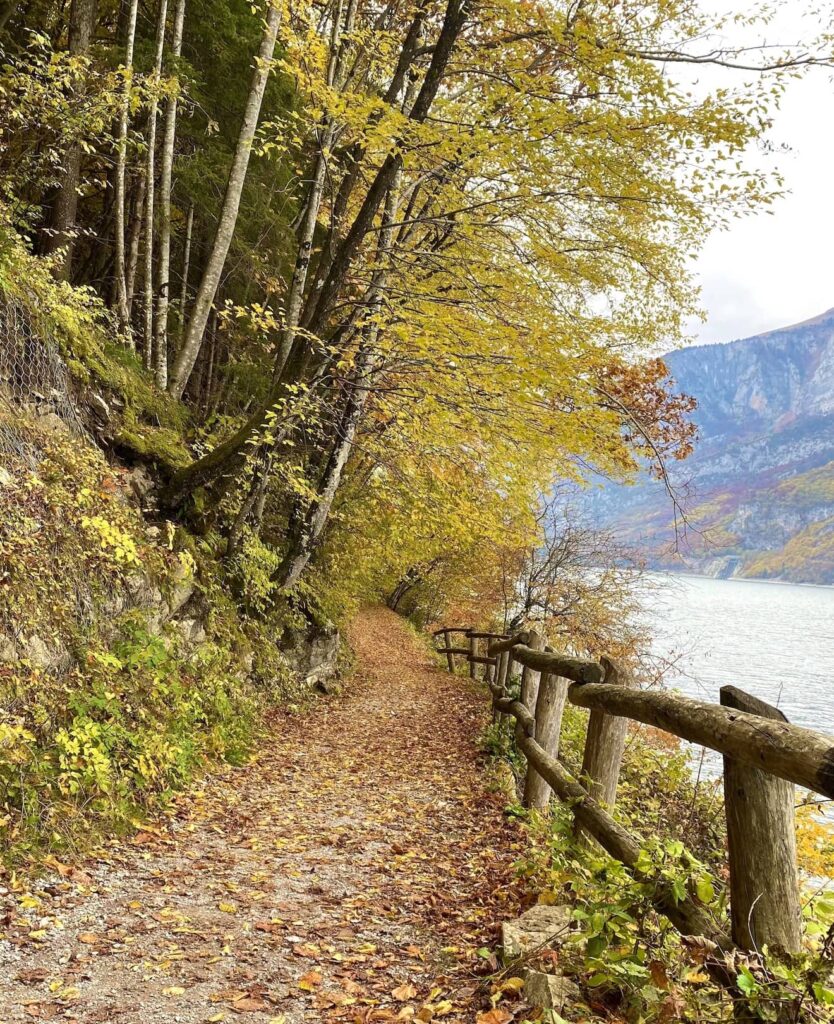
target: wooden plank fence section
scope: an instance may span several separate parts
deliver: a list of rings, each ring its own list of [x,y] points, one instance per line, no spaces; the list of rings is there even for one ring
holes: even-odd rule
[[[686,740],[738,759],[762,770],[829,797],[834,797],[834,742],[822,734],[781,721],[770,721],[759,716],[661,691],[630,690],[616,685],[601,684],[592,686],[570,686],[569,701],[590,710],[595,708],[653,726]]]
[[[604,667],[599,663],[531,650],[525,643],[510,648],[515,660],[524,665],[562,675],[576,683],[569,688],[568,698],[572,704],[592,710],[596,709],[656,727],[684,739],[746,762],[753,766],[834,799],[834,740],[820,733],[782,721],[770,721],[759,716],[666,692],[631,689],[604,682]],[[490,653],[506,646],[502,644],[490,646]]]
[[[732,934],[725,933],[693,893],[678,901],[662,881],[657,881],[654,904],[683,934],[704,936],[724,951],[734,946],[758,952],[764,944],[791,952],[801,948],[801,917],[796,854],[794,785],[799,785],[827,797],[834,797],[834,741],[818,732],[790,724],[778,710],[732,686],[721,689],[721,705],[694,700],[671,693],[638,689],[626,668],[611,660],[592,661],[563,656],[546,647],[534,631],[514,635],[476,634],[470,628],[469,672],[482,663],[493,700],[493,721],[513,716],[517,744],[528,760],[524,805],[543,810],[553,794],[570,805],[578,829],[591,836],[639,878],[640,842],[611,816],[629,720],[649,725],[723,754],[729,851]],[[562,716],[567,701],[590,711],[580,782],[557,760]],[[520,700],[507,695],[513,661],[523,667]],[[712,976],[723,984],[734,984],[719,957],[709,965]],[[474,639],[490,640],[486,657],[477,655]],[[448,647],[448,630],[440,629]],[[542,673],[535,686],[533,672]]]

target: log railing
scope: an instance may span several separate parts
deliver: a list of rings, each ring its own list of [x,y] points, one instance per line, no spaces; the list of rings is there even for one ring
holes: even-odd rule
[[[724,754],[724,793],[730,873],[731,933],[727,934],[693,892],[680,900],[663,883],[654,887],[654,905],[685,935],[704,936],[725,951],[733,946],[757,952],[765,945],[796,953],[801,947],[801,909],[795,837],[795,785],[834,798],[834,738],[790,724],[778,710],[732,686],[722,687],[720,705],[691,699],[673,693],[636,688],[627,669],[608,658],[599,662],[562,656],[545,645],[534,631],[509,636],[447,626],[433,635],[442,640],[449,670],[455,672],[455,658],[465,658],[472,676],[479,664],[492,694],[494,715],[514,717],[516,742],[528,761],[523,800],[530,808],[545,809],[553,793],[572,808],[577,829],[593,837],[636,876],[642,878],[641,842],[612,816],[628,720],[645,724]],[[559,758],[561,722],[566,702],[590,711],[580,780],[573,777]],[[522,668],[519,698],[510,697],[508,686],[514,662]],[[453,635],[461,633],[467,644],[452,645]],[[713,973],[722,974],[719,958],[712,965]]]

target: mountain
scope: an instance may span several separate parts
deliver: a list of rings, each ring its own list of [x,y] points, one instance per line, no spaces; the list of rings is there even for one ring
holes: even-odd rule
[[[834,309],[801,323],[731,343],[698,346],[676,351],[664,357],[680,390],[695,396],[700,404],[695,416],[701,436],[695,452],[686,462],[670,468],[673,484],[682,496],[688,528],[676,539],[672,501],[661,484],[644,476],[632,487],[608,486],[590,501],[596,518],[646,554],[651,566],[716,575],[779,579],[813,583],[834,583]]]

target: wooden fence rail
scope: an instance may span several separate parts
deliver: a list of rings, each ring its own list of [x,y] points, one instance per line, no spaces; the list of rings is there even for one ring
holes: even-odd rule
[[[795,839],[795,784],[827,797],[834,797],[834,740],[820,733],[790,724],[780,711],[732,686],[722,688],[720,705],[691,699],[672,693],[637,689],[626,668],[607,658],[599,662],[562,656],[545,645],[534,630],[510,636],[447,627],[434,633],[446,643],[438,652],[446,655],[449,671],[455,671],[454,657],[465,658],[471,676],[479,665],[485,665],[484,678],[491,690],[495,718],[514,717],[517,745],[529,761],[524,789],[524,804],[542,810],[553,793],[571,806],[577,828],[593,837],[636,876],[641,878],[640,841],[611,816],[629,720],[646,724],[724,754],[724,793],[730,872],[731,933],[713,918],[694,892],[678,900],[664,884],[656,885],[653,903],[683,934],[704,936],[724,951],[733,946],[755,951],[766,945],[797,953],[801,945],[801,909]],[[580,780],[573,777],[558,758],[562,715],[566,702],[590,711]],[[513,662],[522,668],[519,698],[511,697],[508,688]],[[464,633],[469,646],[451,647],[451,633]],[[725,968],[717,958],[710,970],[726,984]]]

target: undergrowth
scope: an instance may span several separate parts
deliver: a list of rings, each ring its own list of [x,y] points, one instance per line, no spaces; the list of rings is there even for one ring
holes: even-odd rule
[[[244,761],[257,737],[267,709],[293,703],[296,686],[272,638],[294,623],[291,608],[275,603],[261,617],[243,618],[224,584],[223,571],[210,544],[168,526],[150,527],[125,496],[124,473],[108,465],[95,447],[63,431],[46,430],[18,415],[12,425],[27,442],[23,454],[2,456],[0,546],[0,858],[11,867],[52,855],[67,855],[165,805],[172,794],[212,763]],[[188,598],[197,605],[202,624],[197,639],[170,619],[173,612]]]
[[[573,931],[558,951],[559,969],[580,984],[587,1003],[562,1012],[578,1020],[587,1020],[589,1010],[605,1019],[650,1022],[690,1021],[707,1024],[732,1021],[735,1015],[765,1021],[830,1021],[834,1006],[831,958],[834,951],[834,892],[809,889],[804,907],[804,948],[800,955],[789,957],[776,950],[761,949],[760,955],[731,954],[724,965],[735,982],[733,993],[715,984],[707,966],[716,951],[707,940],[681,936],[653,906],[652,897],[659,881],[670,886],[680,900],[690,893],[718,922],[726,922],[728,907],[723,801],[719,785],[696,780],[684,752],[661,733],[635,728],[629,733],[614,816],[642,841],[641,876],[636,878],[595,843],[576,835],[570,807],[555,800],[547,814],[529,813],[516,804],[509,810],[526,821],[529,847],[517,867],[538,901],[572,906]],[[804,877],[834,873],[833,835],[813,815],[801,813],[798,823],[798,844]],[[586,717],[579,709],[567,706],[563,722],[560,758],[576,776],[581,764]],[[483,749],[512,768],[521,779],[526,766],[505,725],[492,725],[482,736]]]

